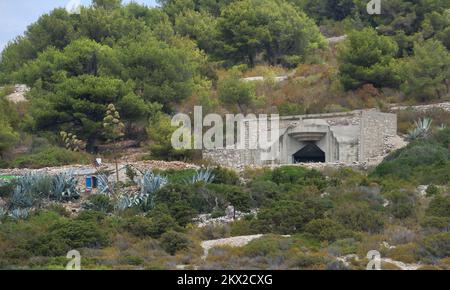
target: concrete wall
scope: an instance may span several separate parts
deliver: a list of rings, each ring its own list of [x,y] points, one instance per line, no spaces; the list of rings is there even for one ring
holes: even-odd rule
[[[359,157],[360,161],[364,161],[370,158],[382,155],[384,147],[384,139],[388,136],[395,136],[397,133],[397,118],[396,114],[384,113],[373,111],[363,111],[361,119],[360,145],[359,152]]]
[[[261,149],[237,149],[203,150],[203,157],[219,164],[231,167],[243,167],[247,165],[286,164],[292,164],[292,155],[305,146],[304,140],[316,133],[323,134],[323,136],[314,140],[317,146],[326,153],[326,162],[337,162],[350,163],[358,161],[364,161],[372,157],[383,155],[385,136],[396,136],[397,126],[397,119],[395,114],[382,113],[375,110],[359,110],[345,113],[322,114],[286,117],[279,118],[280,131],[278,160],[270,161],[261,161]],[[246,148],[253,142],[257,142],[259,134],[269,134],[249,124],[254,121],[248,121],[244,134]],[[299,133],[305,135],[299,137]]]

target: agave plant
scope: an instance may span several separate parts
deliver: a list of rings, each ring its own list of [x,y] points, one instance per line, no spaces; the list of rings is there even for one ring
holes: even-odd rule
[[[187,179],[185,183],[192,184],[199,182],[209,183],[213,182],[215,177],[211,170],[209,169],[205,169],[207,170],[198,170],[191,179]]]
[[[59,201],[75,199],[79,198],[80,194],[77,188],[78,181],[72,173],[61,173],[54,176],[53,179],[51,191],[51,197]]]
[[[138,195],[135,195],[124,194],[120,195],[115,205],[115,209],[121,211],[126,210],[124,209],[130,208],[136,206],[138,206],[140,203],[141,202]]]
[[[432,122],[432,118],[424,118],[422,119],[417,120],[419,121],[415,121],[415,128],[409,131],[406,137],[410,140],[415,140],[421,138],[426,138],[429,136]]]
[[[34,205],[35,199],[32,194],[28,191],[24,190],[21,186],[17,186],[14,191],[9,204],[10,209],[25,208],[29,208],[33,206]]]
[[[16,208],[11,211],[9,215],[14,219],[18,220],[19,219],[25,219],[29,216],[30,210],[27,208]]]
[[[114,195],[115,191],[115,187],[116,183],[114,181],[112,182],[109,181],[108,176],[104,174],[101,174],[97,176],[98,186],[100,193],[106,195],[110,197]]]
[[[50,193],[52,185],[52,177],[46,174],[31,172],[32,173],[27,173],[21,177],[17,179],[16,191],[23,193],[29,194],[32,198],[41,198],[46,196]]]
[[[158,174],[154,174],[152,171],[146,170],[140,180],[139,179],[140,193],[136,197],[135,201],[136,205],[140,205],[146,210],[150,209],[154,207],[154,193],[168,183],[167,177]]]

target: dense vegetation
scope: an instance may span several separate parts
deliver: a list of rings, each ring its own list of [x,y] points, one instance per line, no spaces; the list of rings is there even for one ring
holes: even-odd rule
[[[407,263],[422,263],[424,267],[449,269],[448,233],[450,201],[448,194],[449,168],[448,129],[430,138],[429,160],[416,161],[417,150],[426,150],[419,141],[389,156],[371,175],[346,168],[338,169],[326,168],[322,171],[312,170],[296,166],[287,166],[274,169],[248,169],[239,176],[233,171],[217,168],[210,171],[178,170],[145,173],[142,180],[131,173],[129,184],[118,184],[100,191],[82,202],[83,211],[76,216],[70,215],[60,202],[77,199],[71,179],[66,176],[56,180],[49,176],[27,176],[0,187],[1,195],[10,210],[10,215],[3,209],[0,218],[0,267],[63,268],[67,262],[64,255],[71,249],[81,250],[84,268],[174,268],[178,263],[203,268],[269,268],[273,269],[294,268],[340,269],[348,267],[358,269],[365,268],[365,260],[353,261],[346,267],[335,258],[354,253],[363,258],[368,250],[378,249],[384,256]],[[213,248],[205,261],[201,259],[200,240],[261,233],[268,235],[241,248]],[[224,215],[227,204],[233,204],[237,210],[247,213],[244,218],[227,224],[209,225],[202,228],[195,227],[193,220],[198,214],[212,213],[215,217]],[[430,185],[424,196],[417,193],[416,186],[422,182]],[[135,198],[127,193],[135,187],[134,179],[140,189]],[[418,174],[401,174],[416,169]],[[26,181],[31,177],[34,181],[30,187]],[[391,247],[385,247],[383,242],[387,242]]]
[[[27,97],[30,101],[26,108],[20,108],[21,119],[17,117],[7,103],[2,104],[1,130],[0,153],[18,144],[29,143],[30,135],[43,137],[51,143],[42,148],[60,144],[59,131],[66,131],[83,141],[88,152],[96,152],[99,145],[109,140],[103,131],[102,121],[110,103],[115,105],[125,125],[125,138],[151,142],[154,157],[170,159],[192,158],[187,152],[170,152],[164,134],[169,130],[166,116],[178,111],[190,112],[193,105],[202,105],[205,112],[276,112],[283,114],[330,112],[367,107],[385,108],[388,102],[422,102],[447,100],[449,91],[448,12],[450,7],[445,0],[419,1],[399,0],[383,4],[383,15],[367,15],[365,1],[353,0],[332,1],[287,0],[267,1],[241,0],[213,1],[191,0],[162,0],[159,7],[151,8],[133,3],[122,5],[120,0],[94,0],[91,6],[82,8],[80,14],[70,14],[64,9],[56,9],[29,26],[25,34],[10,42],[0,56],[0,83],[5,85],[3,95],[8,93],[8,84],[23,83],[31,87]],[[267,82],[243,83],[240,78],[259,74],[267,77]],[[325,37],[349,34],[344,42],[329,46]],[[290,75],[288,82],[274,83],[270,78],[278,74]]]
[[[392,103],[413,104],[448,101],[450,72],[450,4],[444,0],[383,0],[382,15],[367,15],[366,0],[159,0],[160,7],[151,8],[133,3],[122,5],[120,0],[93,0],[92,6],[82,8],[80,14],[70,14],[64,9],[57,9],[41,17],[2,51],[0,63],[0,167],[35,168],[89,162],[93,154],[115,159],[122,153],[116,144],[120,139],[131,140],[152,158],[197,161],[197,152],[173,149],[171,145],[171,116],[177,112],[191,113],[194,105],[202,105],[204,113],[277,113],[284,115],[334,112],[376,107],[385,111]],[[365,268],[367,250],[379,250],[383,256],[407,263],[421,263],[423,268],[450,269],[450,192],[450,112],[437,109],[421,112],[406,110],[398,113],[399,134],[410,134],[410,145],[392,153],[377,167],[367,172],[347,168],[314,170],[289,165],[273,169],[248,169],[240,173],[218,167],[201,170],[136,171],[129,166],[126,182],[108,182],[106,171],[100,175],[98,193],[82,196],[72,175],[32,174],[8,181],[0,180],[0,268],[62,268],[67,263],[66,252],[72,249],[81,250],[84,268],[174,268],[178,265],[203,268],[320,269]],[[242,248],[219,247],[211,250],[207,259],[202,261],[201,240],[252,234],[266,235]],[[243,218],[227,224],[197,228],[193,220],[204,213],[221,218],[230,204],[244,214]],[[14,103],[7,100],[17,82],[28,85],[27,102]],[[433,120],[425,134],[412,134],[415,120]],[[335,258],[355,253],[363,259],[344,265]],[[66,210],[73,204],[81,204],[82,211],[76,215]],[[348,35],[338,44],[328,43],[327,37]],[[241,78],[263,76],[264,81],[246,82]],[[428,185],[425,193],[419,192],[418,185]],[[277,82],[275,76],[286,76],[286,81]]]

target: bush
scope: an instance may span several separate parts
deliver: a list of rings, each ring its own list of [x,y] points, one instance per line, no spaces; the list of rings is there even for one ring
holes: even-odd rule
[[[416,244],[412,243],[408,243],[408,244],[399,245],[394,248],[389,250],[388,253],[388,257],[392,258],[394,260],[400,261],[406,263],[413,263],[417,262],[418,257],[419,253],[419,248]]]
[[[158,206],[150,212],[149,216],[153,225],[151,236],[154,238],[158,238],[164,233],[170,230],[175,230],[179,227],[175,219],[171,216],[167,207],[162,206]]]
[[[211,184],[207,187],[212,192],[214,196],[224,200],[234,206],[236,210],[245,212],[249,211],[251,203],[251,195],[247,192],[241,187],[237,186],[222,184]]]
[[[297,166],[283,166],[277,168],[273,170],[271,178],[272,178],[272,181],[278,184],[289,183],[295,183],[304,178],[309,170],[305,168]]]
[[[303,167],[295,166],[281,166],[272,171],[271,178],[272,181],[278,184],[299,184],[305,186],[314,185],[321,190],[325,188],[327,184],[325,177],[323,174],[316,170],[310,170]]]
[[[450,217],[443,217],[431,216],[429,217],[425,217],[421,224],[422,227],[432,232],[449,232],[450,230]]]
[[[264,181],[253,181],[249,186],[251,194],[252,202],[253,202],[255,207],[259,207],[268,202],[271,200],[276,199],[278,198],[281,192],[281,190],[277,184],[271,181],[266,181],[262,180]]]
[[[427,252],[433,256],[431,257],[438,258],[444,258],[450,256],[450,232],[445,232],[447,233],[441,233],[435,234],[428,236],[424,239],[424,246]]]
[[[220,184],[237,185],[241,184],[240,183],[239,177],[235,171],[230,169],[225,168],[218,166],[220,167],[217,167],[212,170],[212,175],[213,173],[214,177],[213,183]]]
[[[188,237],[184,234],[173,231],[168,231],[170,232],[165,233],[162,235],[160,240],[162,248],[168,253],[172,255],[179,251],[187,249],[190,243]]]
[[[357,231],[362,231],[372,233],[378,233],[383,229],[384,225],[384,220],[381,214],[370,209],[367,205],[359,203],[354,203],[352,204],[346,204],[342,205],[336,209],[335,214],[337,221],[346,226],[346,228]]]
[[[328,252],[332,255],[337,257],[338,256],[342,256],[356,253],[358,248],[358,243],[355,239],[351,238],[346,238],[348,239],[341,239],[337,240],[328,247]]]
[[[202,212],[211,210],[214,205],[212,199],[208,196],[208,192],[202,188],[201,184],[186,185],[176,184],[170,184],[155,192],[155,204],[163,206],[168,210],[168,214],[175,218],[178,223],[183,226],[190,222],[197,212]],[[204,196],[201,194],[203,193],[207,194]]]
[[[243,219],[232,222],[230,225],[231,229],[230,232],[231,236],[236,236],[249,235],[258,234],[258,230],[256,225],[256,220],[250,220]]]
[[[446,184],[450,177],[450,172],[448,164],[450,160],[450,150],[431,140],[420,140],[409,143],[405,148],[397,150],[386,157],[375,169],[371,175],[385,178],[390,176],[394,178],[399,178],[407,180],[415,180],[421,184],[428,184],[432,183],[439,184]]]
[[[245,255],[249,257],[264,257],[271,256],[273,257],[279,255],[281,250],[287,250],[290,246],[292,244],[292,240],[277,236],[273,235],[268,235],[257,239],[253,240],[246,245],[243,249]]]
[[[56,203],[54,204],[49,205],[51,206],[46,207],[46,210],[54,212],[61,216],[66,217],[70,217],[70,213],[71,214],[62,204],[58,204]]]
[[[324,219],[317,219],[312,221],[305,225],[304,231],[310,235],[314,238],[323,241],[328,241],[333,242],[335,240],[353,236],[351,232],[345,229],[343,225],[331,219],[326,218]]]
[[[272,203],[266,207],[260,209],[256,223],[259,230],[265,233],[292,234],[301,231],[303,227],[310,219],[309,215],[303,203],[296,201],[281,200]]]
[[[225,216],[225,210],[220,208],[218,208],[214,209],[211,213],[211,218],[217,218]]]
[[[102,221],[106,218],[106,214],[103,212],[92,210],[83,210],[76,218],[76,220],[98,223]]]
[[[38,150],[38,152],[29,154],[20,155],[10,162],[10,167],[21,168],[39,168],[46,167],[59,166],[71,164],[88,164],[90,161],[89,155],[85,153],[72,151],[62,148],[54,146],[49,146]]]
[[[196,171],[197,170],[192,169],[188,169],[178,170],[170,169],[160,173],[166,175],[169,181],[169,183],[174,184],[185,184],[186,180],[190,180],[195,175]],[[155,174],[157,173],[159,172],[155,172]]]
[[[426,215],[428,216],[445,217],[449,217],[450,219],[450,196],[446,196],[438,195],[433,198],[430,203],[426,211]]]
[[[78,220],[73,220],[55,224],[51,227],[48,232],[39,235],[28,243],[28,250],[36,255],[51,256],[56,256],[65,255],[69,250],[85,248],[96,248],[109,245],[109,240],[105,232],[99,229],[97,223]]]
[[[415,209],[415,205],[414,194],[406,192],[393,192],[389,193],[387,197],[390,202],[388,209],[391,214],[395,217],[401,219],[409,217],[413,214]]]
[[[439,194],[439,192],[440,192],[438,187],[432,184],[431,184],[427,187],[426,191],[426,195],[427,197],[431,197]]]
[[[114,207],[113,204],[108,196],[100,194],[95,194],[88,197],[87,202],[83,203],[82,207],[86,209],[91,210],[107,213],[112,211]]]
[[[328,262],[326,258],[326,257],[316,255],[306,254],[298,254],[293,258],[293,262],[291,262],[290,266],[293,267],[300,269],[304,269],[319,268],[323,267]]]
[[[136,216],[128,219],[124,221],[123,229],[138,237],[144,237],[149,236],[154,237],[161,233],[161,229],[156,229],[154,224],[151,219],[146,217],[140,216]],[[165,231],[165,229],[170,227],[166,227],[162,231]]]

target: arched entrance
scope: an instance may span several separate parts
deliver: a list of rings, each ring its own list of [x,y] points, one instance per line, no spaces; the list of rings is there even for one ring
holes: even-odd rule
[[[325,152],[320,149],[314,142],[308,142],[308,144],[294,154],[293,155],[293,162],[296,163],[312,163],[325,162]]]

